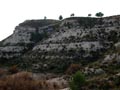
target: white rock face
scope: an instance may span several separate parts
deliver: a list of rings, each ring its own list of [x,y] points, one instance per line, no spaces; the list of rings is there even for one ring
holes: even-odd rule
[[[30,46],[36,43],[35,40],[32,39],[38,39],[36,38],[32,38],[35,37],[39,37],[35,35],[38,35],[45,32],[43,31],[45,30],[50,30],[52,29],[48,27],[52,27],[54,25],[53,23],[57,21],[51,20],[46,20],[46,22],[43,20],[28,20],[24,22],[20,24],[18,25],[20,26],[16,26],[16,27],[13,34],[7,38],[3,40],[1,45],[0,48],[0,57],[6,58],[8,59],[21,56],[23,53],[27,52],[28,49],[32,47]],[[38,26],[40,25],[38,24],[44,24],[42,25]],[[38,27],[35,26],[37,25]]]
[[[111,54],[113,55],[106,55],[105,59],[103,60],[105,61],[109,61],[115,58],[116,56],[116,54]]]
[[[74,49],[81,48],[81,47],[85,50],[91,50],[95,51],[97,49],[103,48],[102,47],[99,42],[81,42],[79,43],[75,43],[61,44],[52,44],[46,45],[48,44],[37,45],[33,48],[33,52],[35,50],[44,50],[48,51],[58,49],[58,50],[62,50],[64,45],[65,48],[66,46],[67,51],[68,50],[72,48]]]
[[[120,54],[118,53],[114,53],[106,55],[103,61],[102,60],[103,65],[104,63],[108,63],[114,61],[116,61],[119,65],[120,61]]]
[[[0,49],[0,51],[7,52],[20,52],[24,50],[24,47],[20,46],[6,46],[8,47],[4,47]]]
[[[74,19],[71,19],[63,20],[56,32],[53,33],[55,34],[51,34],[50,37],[43,40],[41,42],[34,46],[31,52],[32,57],[38,57],[41,59],[48,59],[46,60],[53,59],[57,60],[56,59],[60,60],[65,58],[66,59],[71,59],[75,56],[76,57],[81,57],[81,53],[84,53],[82,54],[84,58],[96,56],[98,55],[99,57],[99,53],[103,50],[111,49],[110,48],[112,43],[112,46],[114,42],[112,38],[111,40],[110,38],[115,36],[115,38],[119,36],[120,31],[119,28],[119,24],[115,23],[118,22],[120,23],[120,21],[117,19],[113,17],[111,19],[111,17],[109,18],[103,18],[102,23],[104,24],[99,24],[95,23],[92,28],[87,27],[87,28],[81,25],[78,20]],[[70,50],[73,50],[72,54],[68,55]],[[117,35],[114,35],[112,36],[113,33],[117,33]],[[32,55],[32,52],[35,52],[35,55]],[[85,50],[81,52],[78,51],[82,49],[82,50]],[[106,57],[106,61],[107,60],[110,58]],[[59,52],[62,52],[60,55]],[[75,53],[74,51],[75,49]],[[66,54],[67,52],[67,56]],[[41,54],[38,54],[39,53]]]
[[[9,43],[10,44],[24,43],[31,43],[30,39],[31,37],[31,33],[34,33],[36,29],[35,28],[27,27],[23,27],[17,26],[14,32],[15,33],[3,42],[4,45]]]
[[[117,47],[119,46],[119,42],[115,42],[111,37],[120,37],[120,31],[119,27],[120,21],[120,16],[116,17],[107,17],[102,19],[92,18],[89,19],[93,19],[92,21],[88,20],[84,18],[76,18],[66,19],[60,22],[50,24],[41,26],[37,25],[35,21],[30,22],[31,25],[35,24],[35,27],[28,26],[30,25],[20,26],[20,25],[16,27],[13,34],[9,37],[2,41],[2,45],[0,48],[0,56],[6,57],[8,58],[11,57],[16,57],[22,55],[22,52],[26,51],[30,48],[26,45],[31,44],[33,44],[33,48],[32,46],[29,51],[30,52],[30,56],[29,54],[28,57],[38,57],[44,59],[44,58],[49,59],[49,58],[53,59],[58,58],[65,58],[63,57],[70,58],[70,60],[73,56],[69,53],[70,50],[74,52],[74,53],[71,54],[79,54],[76,56],[81,57],[80,54],[83,53],[85,57],[92,57],[91,53],[92,51],[93,56],[98,54],[100,51],[109,49],[111,46],[110,44],[116,43],[115,46]],[[47,32],[48,37],[44,38],[41,40],[36,42],[33,40],[31,40],[32,36],[33,33],[37,40],[39,36],[39,35]],[[107,60],[112,57],[106,57],[105,60]],[[7,54],[7,53],[11,52],[13,54]],[[63,53],[59,54],[59,52],[61,52],[64,51]],[[46,58],[44,53],[47,53]],[[25,54],[23,55],[27,57],[28,56]],[[67,53],[63,54],[65,51]],[[80,50],[84,50],[85,51],[80,51]],[[86,20],[88,21],[84,21],[84,19]],[[27,23],[30,21],[26,21]],[[36,36],[38,33],[38,37]],[[5,54],[4,56],[3,56],[4,52]],[[94,24],[94,20],[95,19],[95,22]],[[114,32],[115,34],[115,35],[113,34]],[[34,51],[34,55],[33,53]]]
[[[117,44],[116,42],[114,46],[116,47],[120,47],[120,42],[117,42]]]
[[[16,57],[18,57],[23,54],[21,53],[25,51],[24,50],[28,48],[28,47],[22,45],[22,46],[19,44],[28,44],[33,42],[29,39],[31,39],[31,33],[34,33],[36,29],[34,28],[29,27],[25,27],[17,26],[13,34],[2,42],[3,46],[4,47],[0,47],[0,51],[1,53],[0,57],[7,58],[8,59]],[[5,53],[5,55],[1,54],[4,53]],[[11,54],[8,54],[9,53]]]

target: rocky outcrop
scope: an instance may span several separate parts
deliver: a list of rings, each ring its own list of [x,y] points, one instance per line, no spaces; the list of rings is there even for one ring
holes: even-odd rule
[[[1,42],[0,49],[0,58],[1,58],[0,60],[5,59],[10,59],[17,58],[21,56],[33,47],[37,42],[41,40],[45,37],[46,37],[45,34],[47,35],[50,32],[51,34],[53,30],[52,28],[51,31],[51,32],[48,30],[50,26],[51,28],[53,23],[54,24],[55,24],[59,21],[51,20],[28,20],[22,23],[17,26],[16,27],[13,34]]]

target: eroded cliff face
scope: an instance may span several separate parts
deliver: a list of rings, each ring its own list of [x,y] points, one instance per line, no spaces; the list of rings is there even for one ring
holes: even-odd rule
[[[45,36],[50,32],[46,30],[48,30],[50,26],[48,25],[51,25],[55,23],[57,23],[57,21],[53,20],[28,20],[22,23],[17,26],[16,27],[13,34],[1,42],[0,49],[0,56],[1,60],[6,59],[10,59],[17,58],[25,53],[29,50],[31,50],[34,45],[39,41],[40,41],[44,38],[48,36]],[[52,33],[53,29],[52,28],[50,33]]]
[[[111,17],[100,18],[82,17],[73,17],[65,19],[61,21],[51,20],[43,20],[39,21],[35,20],[29,21],[24,22],[17,26],[13,34],[9,37],[1,42],[0,53],[0,60],[2,61],[6,59],[15,59],[12,61],[16,61],[17,62],[12,64],[16,64],[16,63],[22,67],[28,67],[35,71],[53,71],[57,72],[65,70],[71,63],[79,63],[86,64],[100,59],[104,57],[104,53],[105,53],[109,50],[113,49],[117,46],[118,48],[120,39],[119,40],[120,34],[120,16],[113,16]]]

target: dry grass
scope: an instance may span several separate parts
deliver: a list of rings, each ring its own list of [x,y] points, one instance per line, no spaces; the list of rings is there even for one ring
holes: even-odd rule
[[[0,79],[0,90],[57,90],[61,89],[59,85],[56,84],[58,83],[51,83],[44,80],[36,80],[32,77],[32,73],[28,72],[21,72],[11,75],[9,75],[5,77]]]

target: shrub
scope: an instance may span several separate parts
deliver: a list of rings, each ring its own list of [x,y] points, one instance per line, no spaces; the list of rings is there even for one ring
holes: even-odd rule
[[[0,77],[8,73],[7,72],[7,71],[3,69],[0,68]]]
[[[73,12],[70,16],[72,17],[76,15],[74,14]]]
[[[96,13],[96,15],[97,17],[101,17],[105,15],[101,12],[100,12]]]
[[[115,83],[118,87],[120,83],[120,76],[116,76],[114,80]]]
[[[88,14],[89,17],[93,16],[91,15],[93,14]]]
[[[61,14],[59,17],[59,20],[62,20],[63,18],[63,16]]]
[[[85,81],[85,76],[79,71],[77,72],[73,75],[71,80],[69,84],[70,85],[70,89],[73,90],[81,90],[83,85],[85,84],[86,80]]]
[[[17,73],[19,71],[17,67],[17,65],[13,65],[13,66],[9,68],[8,72],[10,72],[12,74]]]
[[[80,64],[71,64],[68,68],[66,72],[66,74],[72,74],[80,70],[81,67]]]

